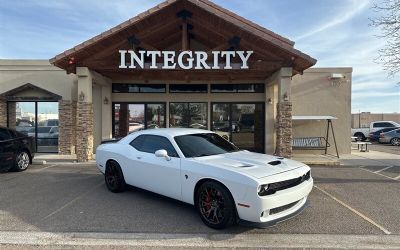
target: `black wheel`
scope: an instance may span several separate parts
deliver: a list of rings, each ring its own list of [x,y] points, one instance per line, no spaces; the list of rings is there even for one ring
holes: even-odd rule
[[[105,173],[105,182],[108,189],[112,192],[116,193],[124,191],[126,185],[122,171],[118,163],[114,161],[111,161],[107,163]]]
[[[355,136],[356,138],[357,136],[356,141],[365,141],[366,140],[366,136],[365,138],[364,134],[360,133],[356,133]]]
[[[196,208],[203,222],[208,226],[215,229],[222,229],[234,223],[235,219],[235,208],[233,199],[230,193],[222,184],[212,181],[207,181],[201,185],[198,189],[196,193]]]
[[[396,138],[392,138],[390,142],[393,146],[400,146],[400,138],[398,138],[394,137]]]
[[[30,157],[27,151],[22,151],[18,153],[15,159],[15,163],[13,168],[12,170],[19,172],[24,171],[27,169],[30,163]]]

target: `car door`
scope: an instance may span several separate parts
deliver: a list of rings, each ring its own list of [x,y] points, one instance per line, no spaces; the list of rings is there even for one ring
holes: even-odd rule
[[[16,154],[16,146],[15,146],[10,133],[8,129],[4,128],[0,128],[0,166],[3,168],[8,168],[13,166],[15,154]]]
[[[131,162],[130,166],[127,166],[127,171],[132,185],[179,200],[181,199],[180,166],[180,159],[174,147],[171,143],[168,138],[162,136],[152,135],[138,135],[130,144],[132,153],[129,154],[129,162]],[[155,151],[163,149],[167,151],[170,158],[158,157],[155,155]]]

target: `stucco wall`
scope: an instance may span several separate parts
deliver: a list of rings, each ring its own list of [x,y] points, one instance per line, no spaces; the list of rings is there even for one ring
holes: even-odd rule
[[[47,60],[0,60],[0,94],[25,84],[30,83],[39,87],[45,89],[58,95],[62,96],[63,100],[76,100],[76,89],[77,79],[76,75],[72,74],[67,75],[65,71],[57,67],[52,66]]]
[[[316,68],[307,70],[301,75],[296,75],[292,81],[292,93],[293,115],[297,116],[304,115],[327,115],[339,118],[333,121],[333,125],[339,152],[341,154],[350,152],[351,122],[351,84],[352,68]],[[326,122],[322,121],[293,121],[293,137],[325,136],[326,132]],[[346,75],[341,84],[333,82],[330,78],[331,73],[338,73]],[[332,137],[329,141],[331,146],[328,152],[334,155],[334,149]],[[294,153],[312,153],[312,151],[303,151],[295,150]]]

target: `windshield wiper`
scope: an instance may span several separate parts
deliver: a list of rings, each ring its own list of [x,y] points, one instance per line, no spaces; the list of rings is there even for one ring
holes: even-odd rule
[[[204,153],[202,154],[201,154],[193,156],[194,157],[199,157],[210,156],[214,154],[208,154]]]

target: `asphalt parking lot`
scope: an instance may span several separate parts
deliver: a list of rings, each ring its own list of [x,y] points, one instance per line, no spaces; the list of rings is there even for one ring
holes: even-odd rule
[[[394,146],[390,144],[381,144],[377,142],[372,142],[372,145],[369,146],[370,151],[371,150],[388,153],[400,155],[400,146]]]
[[[33,165],[27,171],[20,173],[0,173],[0,231],[77,232],[160,233],[179,233],[192,234],[201,233],[212,234],[216,231],[204,226],[193,207],[137,188],[131,188],[126,192],[118,194],[111,193],[106,189],[103,178],[93,164],[84,165],[73,164]],[[387,234],[400,235],[400,195],[400,181],[373,173],[376,169],[370,171],[357,167],[322,167],[313,167],[312,173],[315,181],[315,187],[310,196],[310,207],[297,217],[270,228],[263,229],[235,226],[217,233],[242,234],[314,234],[383,235]]]

